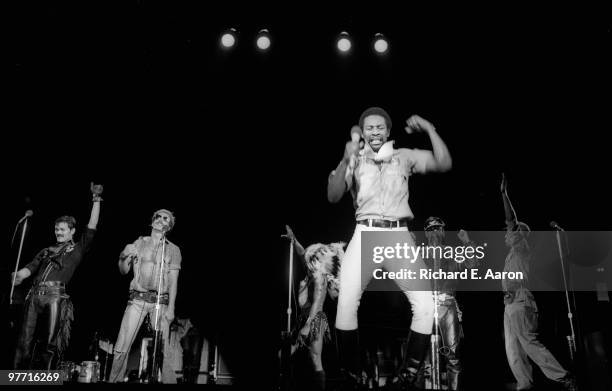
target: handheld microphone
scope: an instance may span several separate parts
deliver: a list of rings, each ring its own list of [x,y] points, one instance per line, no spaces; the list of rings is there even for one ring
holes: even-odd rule
[[[359,142],[362,136],[362,132],[360,127],[356,125],[351,128],[351,140],[354,142]]]
[[[550,227],[556,230],[563,231],[565,230],[559,226],[557,222],[553,221],[550,222]]]
[[[33,215],[33,211],[32,210],[28,210],[24,213],[26,214],[19,220],[18,224],[19,224],[27,218],[31,217]]]

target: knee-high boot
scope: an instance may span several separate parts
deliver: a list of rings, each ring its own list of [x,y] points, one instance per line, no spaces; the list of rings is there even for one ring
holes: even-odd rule
[[[404,360],[398,374],[399,380],[403,388],[414,389],[415,383],[419,369],[426,355],[429,344],[431,338],[431,334],[422,334],[411,330],[408,338],[408,342],[405,351]]]
[[[312,390],[317,391],[324,391],[326,386],[326,376],[325,372],[323,370],[319,371],[315,371],[313,375],[313,379]]]
[[[360,358],[361,356],[359,342],[359,333],[358,329],[354,330],[343,330],[337,329],[337,336],[339,351],[339,357],[341,366],[344,371],[349,382],[354,382],[356,385],[361,377],[361,362]]]

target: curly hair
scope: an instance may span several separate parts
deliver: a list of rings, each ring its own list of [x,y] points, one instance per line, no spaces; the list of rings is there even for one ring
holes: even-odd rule
[[[327,244],[318,243],[310,245],[306,250],[304,255],[308,269],[311,273],[318,269],[322,269],[325,273],[334,277],[338,277],[342,259],[344,255],[344,246],[347,244],[343,242],[337,242],[333,243]],[[330,251],[334,254],[332,258],[323,262],[315,256],[320,252],[326,249]]]
[[[392,123],[390,115],[383,109],[379,107],[370,107],[365,110],[361,115],[359,121],[359,125],[361,129],[363,129],[364,123],[365,118],[372,115],[377,115],[383,117],[385,120],[386,125],[389,131],[390,131],[392,127]]]

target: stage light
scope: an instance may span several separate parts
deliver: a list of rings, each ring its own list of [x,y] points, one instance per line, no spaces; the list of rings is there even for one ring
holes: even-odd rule
[[[271,43],[269,32],[267,29],[263,29],[259,31],[259,32],[256,39],[256,44],[259,49],[263,51],[267,50],[270,47]]]
[[[226,31],[223,34],[221,38],[221,45],[225,48],[230,48],[234,46],[236,41],[236,29],[232,28],[231,28]]]
[[[342,32],[341,32],[339,37],[337,41],[337,48],[342,52],[348,52],[351,48],[352,44],[348,33],[344,31]]]
[[[376,52],[380,54],[384,54],[388,49],[389,46],[387,41],[383,34],[379,33],[375,35],[374,42],[374,48]]]

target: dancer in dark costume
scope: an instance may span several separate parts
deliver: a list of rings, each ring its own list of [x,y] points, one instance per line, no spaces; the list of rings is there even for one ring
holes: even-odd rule
[[[41,250],[31,262],[12,276],[17,286],[33,274],[35,275],[33,284],[26,299],[24,311],[24,319],[14,359],[14,369],[38,369],[51,370],[56,369],[69,343],[73,313],[72,303],[66,290],[66,286],[85,255],[89,251],[98,223],[101,201],[102,185],[90,185],[93,198],[93,204],[87,229],[82,233],[80,239],[76,242],[72,239],[75,233],[76,219],[71,216],[62,216],[55,221],[56,244]],[[38,323],[44,323],[44,327],[38,326],[43,331],[38,343],[34,344]]]

